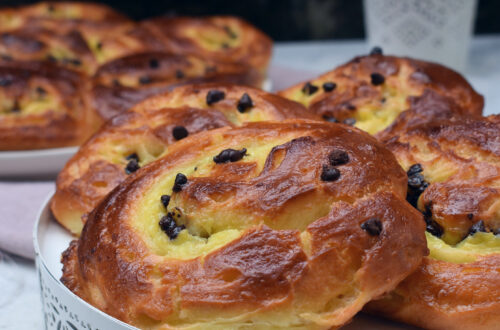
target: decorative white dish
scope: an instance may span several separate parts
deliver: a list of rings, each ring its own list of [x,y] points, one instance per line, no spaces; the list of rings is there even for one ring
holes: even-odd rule
[[[43,177],[57,174],[63,167],[67,161],[78,149],[78,147],[67,147],[63,148],[45,149],[37,150],[15,151],[0,151],[0,178],[21,177]]]
[[[70,330],[80,329],[93,330],[125,330],[138,329],[108,315],[92,306],[74,294],[59,281],[62,274],[61,254],[75,238],[56,222],[51,213],[49,207],[50,194],[39,212],[34,228],[33,238],[37,270],[45,325],[45,329]],[[358,330],[362,329],[379,330],[408,330],[416,328],[359,313],[352,322],[341,329],[348,330]]]

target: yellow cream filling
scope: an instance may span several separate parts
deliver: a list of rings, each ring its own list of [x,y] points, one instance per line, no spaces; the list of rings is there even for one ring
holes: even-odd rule
[[[144,194],[140,202],[141,206],[136,208],[136,213],[131,215],[131,223],[135,230],[143,237],[144,241],[155,254],[170,258],[185,260],[205,255],[224,245],[238,238],[247,227],[251,225],[251,219],[254,215],[245,210],[232,210],[228,212],[211,208],[197,213],[198,205],[193,205],[196,216],[190,217],[190,210],[183,210],[183,217],[175,222],[179,225],[184,223],[189,230],[182,230],[178,236],[172,240],[160,228],[159,221],[167,213],[159,198],[165,194],[172,195],[172,189],[177,172],[187,176],[188,180],[197,177],[209,176],[216,165],[212,158],[226,148],[236,149],[247,148],[247,154],[240,162],[257,163],[257,173],[261,171],[267,157],[273,146],[285,143],[294,137],[285,135],[274,139],[274,144],[271,144],[248,140],[237,145],[226,145],[222,146],[215,143],[201,152],[198,158],[189,160],[189,164],[181,164],[167,171],[154,179],[155,181]],[[167,210],[172,210],[177,206],[173,195]],[[222,139],[222,136],[212,136],[213,140]]]
[[[466,263],[473,262],[480,256],[500,253],[500,237],[490,233],[479,232],[466,238],[456,245],[450,245],[446,243],[441,239],[434,236],[426,231],[427,244],[430,250],[430,257],[434,259],[455,263]]]

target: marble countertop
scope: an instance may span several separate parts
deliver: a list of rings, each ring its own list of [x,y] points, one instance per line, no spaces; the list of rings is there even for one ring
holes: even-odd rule
[[[37,279],[33,261],[23,259],[0,252],[0,329],[43,329],[43,324]],[[271,79],[288,71],[292,72],[290,80],[285,80],[288,85],[311,78],[344,62],[356,55],[367,53],[368,47],[363,41],[344,41],[342,42],[311,42],[277,43],[275,49],[270,72]],[[472,43],[468,66],[465,76],[479,92],[485,96],[486,102],[485,114],[500,113],[500,94],[498,90],[500,86],[500,35],[475,38]],[[272,87],[276,90],[286,87],[276,84]]]

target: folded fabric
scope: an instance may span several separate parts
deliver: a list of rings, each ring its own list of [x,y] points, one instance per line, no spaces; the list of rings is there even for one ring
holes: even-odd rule
[[[40,181],[38,182],[0,182],[0,249],[27,258],[34,259],[34,252],[32,238],[33,227],[39,210],[50,192],[54,189],[54,183],[49,181]]]

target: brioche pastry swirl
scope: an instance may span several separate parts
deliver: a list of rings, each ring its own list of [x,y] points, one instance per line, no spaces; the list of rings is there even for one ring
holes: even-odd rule
[[[225,126],[238,126],[246,122],[269,120],[283,120],[289,118],[307,118],[316,119],[299,104],[269,93],[249,87],[212,83],[180,86],[167,93],[146,99],[131,110],[114,117],[83,145],[74,157],[70,159],[59,175],[56,184],[56,192],[51,202],[51,209],[58,221],[75,234],[79,234],[85,220],[82,216],[91,211],[103,197],[128,176],[131,172],[168,153],[171,144],[185,137],[202,131]],[[128,166],[132,161],[133,167]]]
[[[248,123],[236,128],[225,127],[190,136],[170,146],[168,154],[135,172],[110,193],[90,214],[81,236],[63,255],[63,283],[80,297],[105,312],[137,327],[151,329],[252,328],[291,328],[324,329],[341,326],[353,317],[365,303],[391,289],[417,266],[425,252],[424,224],[420,214],[405,201],[406,177],[391,153],[370,136],[348,126],[309,121],[290,120],[283,122]]]
[[[453,116],[449,118],[411,119],[410,112],[405,125],[395,125],[382,135],[383,140],[409,174],[409,197],[417,208],[423,213],[427,224],[427,241],[430,253],[418,270],[407,278],[391,293],[381,300],[369,305],[371,310],[408,323],[427,328],[444,329],[495,329],[500,323],[500,235],[500,115],[486,117],[472,116]]]

